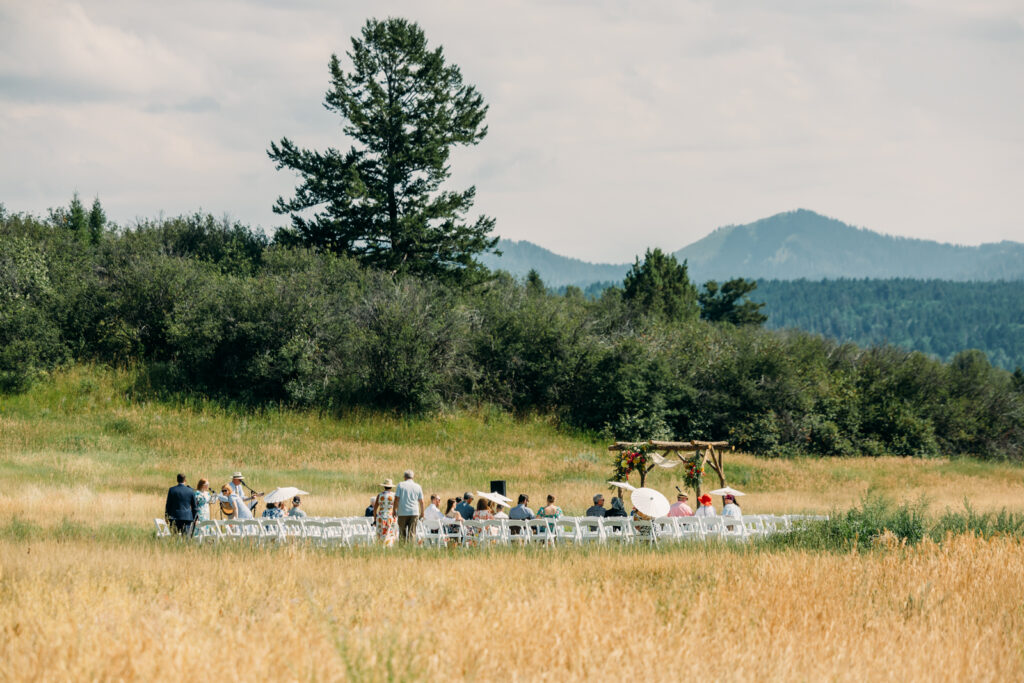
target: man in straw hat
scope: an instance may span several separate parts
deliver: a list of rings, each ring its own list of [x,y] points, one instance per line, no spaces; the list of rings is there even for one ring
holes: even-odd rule
[[[694,512],[687,503],[688,499],[688,495],[680,491],[677,495],[677,502],[672,505],[667,516],[672,517],[694,516]]]
[[[245,488],[249,488],[244,483],[244,477],[241,471],[237,471],[233,473],[231,481],[228,486],[231,490],[232,495],[236,496],[246,504],[250,512],[254,510],[257,504],[257,498],[258,494],[250,488],[251,495],[247,497],[245,494]]]

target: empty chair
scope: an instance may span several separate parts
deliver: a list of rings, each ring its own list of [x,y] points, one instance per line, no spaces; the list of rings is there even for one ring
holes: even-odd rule
[[[222,533],[222,538],[237,541],[245,537],[245,533],[242,524],[243,520],[233,519],[219,521],[219,526]]]
[[[744,515],[743,518],[744,525],[746,532],[747,538],[759,538],[765,536],[765,528],[762,516],[758,515]]]
[[[610,542],[628,543],[632,543],[634,539],[634,535],[633,526],[629,518],[619,517],[607,517],[602,520],[606,540]]]
[[[605,534],[603,522],[603,518],[597,517],[584,517],[578,519],[578,526],[580,533],[579,539],[581,543],[585,544],[590,543],[596,543],[603,544],[605,541]]]
[[[723,533],[723,517],[701,517],[697,518],[701,525],[703,536],[705,540],[721,540]]]
[[[703,541],[705,538],[703,527],[699,518],[692,516],[673,518],[676,526],[678,537],[680,541]]]
[[[216,520],[203,520],[196,523],[194,533],[194,535],[198,543],[202,543],[207,540],[215,542],[220,541],[221,534],[218,526]]]
[[[669,517],[658,517],[654,521],[655,532],[660,540],[674,542],[680,540],[678,529],[675,520],[677,518]]]
[[[376,535],[374,527],[372,525],[372,518],[362,517],[346,518],[341,521],[345,526],[347,537],[347,543],[350,545],[362,545],[366,546],[373,545],[376,541]]]
[[[441,534],[441,520],[437,519],[429,520],[421,519],[416,527],[416,540],[418,545],[430,547],[441,547],[444,545],[443,538]]]
[[[264,536],[264,532],[261,520],[255,519],[239,520],[243,537],[251,543],[256,544],[260,543]]]
[[[171,534],[170,529],[165,519],[160,518],[154,518],[156,537],[169,537]]]
[[[554,524],[556,541],[563,544],[577,544],[581,543],[581,533],[580,526],[577,519],[572,517],[562,517],[555,520]]]
[[[331,519],[323,521],[322,534],[323,541],[325,545],[349,545],[348,539],[347,526],[341,519]]]
[[[284,540],[300,539],[304,536],[303,525],[303,519],[296,517],[290,517],[281,519],[281,527]]]
[[[312,519],[307,518],[304,522],[303,526],[304,530],[304,537],[308,543],[318,546],[322,546],[325,544],[324,531],[324,520]]]

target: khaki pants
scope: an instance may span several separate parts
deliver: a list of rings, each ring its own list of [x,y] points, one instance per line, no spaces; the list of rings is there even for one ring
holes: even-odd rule
[[[416,526],[418,519],[418,515],[411,515],[409,516],[398,516],[398,529],[400,541],[404,542],[415,539]]]

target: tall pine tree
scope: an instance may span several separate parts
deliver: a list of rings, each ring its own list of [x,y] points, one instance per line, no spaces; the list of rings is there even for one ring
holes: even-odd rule
[[[429,49],[425,35],[417,24],[398,18],[368,21],[347,54],[353,67],[345,71],[336,55],[329,61],[330,85],[324,106],[344,118],[343,132],[355,142],[346,153],[330,147],[324,152],[302,149],[286,137],[270,146],[268,154],[279,169],[292,169],[301,180],[292,199],[279,198],[273,210],[291,216],[292,226],[279,233],[281,241],[352,255],[365,264],[395,273],[412,272],[465,283],[475,281],[487,272],[473,257],[494,247],[498,239],[489,237],[495,220],[485,216],[465,221],[476,195],[474,186],[459,192],[440,189],[450,174],[448,160],[454,145],[476,145],[488,132],[483,123],[488,108],[474,87],[464,83],[459,67],[447,64],[441,48]]]

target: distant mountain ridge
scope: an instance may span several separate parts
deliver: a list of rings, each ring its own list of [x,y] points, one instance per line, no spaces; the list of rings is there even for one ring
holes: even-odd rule
[[[918,239],[895,237],[852,226],[809,210],[800,209],[779,214],[747,224],[721,227],[699,240],[675,252],[677,258],[688,262],[692,279],[699,283],[711,279],[723,280],[735,277],[784,280],[854,278],[904,278],[967,281],[1024,280],[1024,243],[1006,241],[975,246],[961,246]],[[500,258],[488,253],[483,259],[486,266],[523,276],[532,268],[537,270],[546,284],[557,287],[571,284],[581,286],[603,281],[621,281],[631,264],[596,264],[558,255],[530,242],[501,240],[499,247],[505,254]]]

